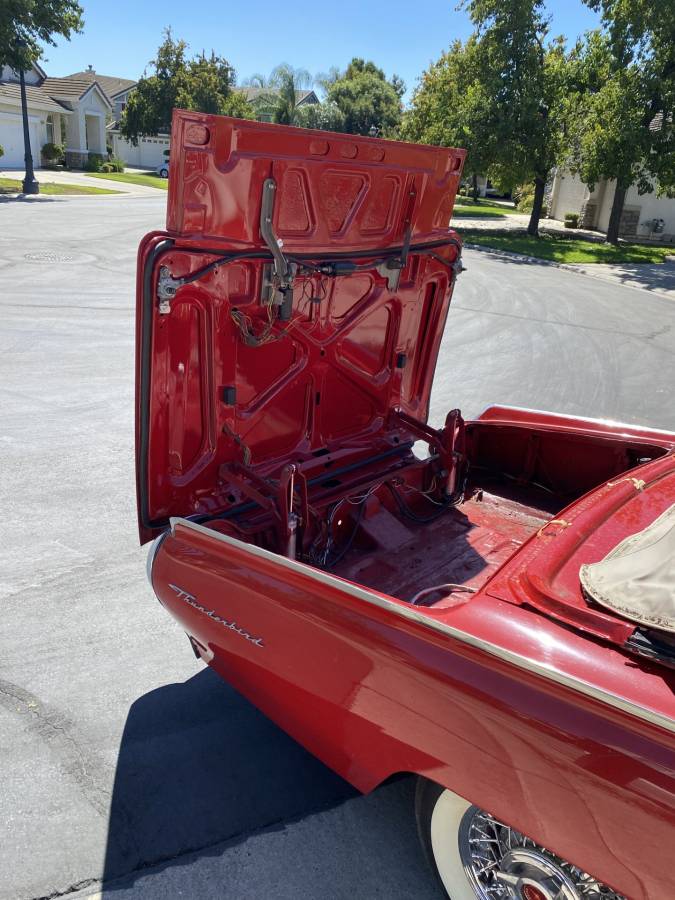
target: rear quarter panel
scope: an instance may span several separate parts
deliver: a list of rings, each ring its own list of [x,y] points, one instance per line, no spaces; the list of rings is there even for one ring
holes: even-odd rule
[[[496,815],[630,897],[662,900],[675,894],[669,857],[664,851],[675,840],[675,742],[672,732],[548,681],[428,625],[434,611],[411,612],[405,604],[181,520],[177,520],[156,554],[152,576],[154,589],[163,604],[199,644],[202,657],[229,682],[300,743],[362,791],[368,791],[396,772],[413,772],[429,777]]]

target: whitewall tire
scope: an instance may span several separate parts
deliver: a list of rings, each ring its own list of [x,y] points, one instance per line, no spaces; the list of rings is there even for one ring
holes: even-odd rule
[[[415,806],[419,834],[428,862],[450,900],[597,900],[626,900],[622,896],[580,869],[458,795],[421,777],[417,787]]]

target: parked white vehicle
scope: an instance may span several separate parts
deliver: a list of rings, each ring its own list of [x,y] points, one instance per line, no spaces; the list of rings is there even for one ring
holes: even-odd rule
[[[161,163],[156,167],[155,172],[163,178],[168,178],[169,170],[169,159],[167,158]]]

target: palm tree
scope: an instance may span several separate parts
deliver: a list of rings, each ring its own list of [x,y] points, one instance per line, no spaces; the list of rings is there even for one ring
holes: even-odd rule
[[[312,79],[309,73],[303,69],[296,69],[286,64],[281,64],[274,69],[270,77],[270,83],[277,89],[277,102],[273,120],[277,123],[290,125],[295,124],[298,101],[300,92],[311,85]]]
[[[260,73],[255,73],[241,81],[242,86],[264,89],[270,86],[268,77]]]

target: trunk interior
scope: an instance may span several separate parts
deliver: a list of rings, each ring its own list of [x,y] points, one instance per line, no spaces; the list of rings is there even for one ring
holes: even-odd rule
[[[379,592],[421,606],[448,607],[468,600],[529,538],[571,502],[606,481],[665,453],[667,449],[650,443],[479,421],[464,423],[456,410],[451,413],[442,432],[406,420],[407,433],[390,433],[385,448],[372,455],[346,448],[297,461],[261,479],[249,491],[245,471],[236,472],[236,484],[255,499],[215,517],[198,517],[203,524],[243,540],[298,559]],[[424,434],[431,438],[427,457],[417,456],[411,440]],[[268,504],[263,502],[264,484],[269,487]]]

